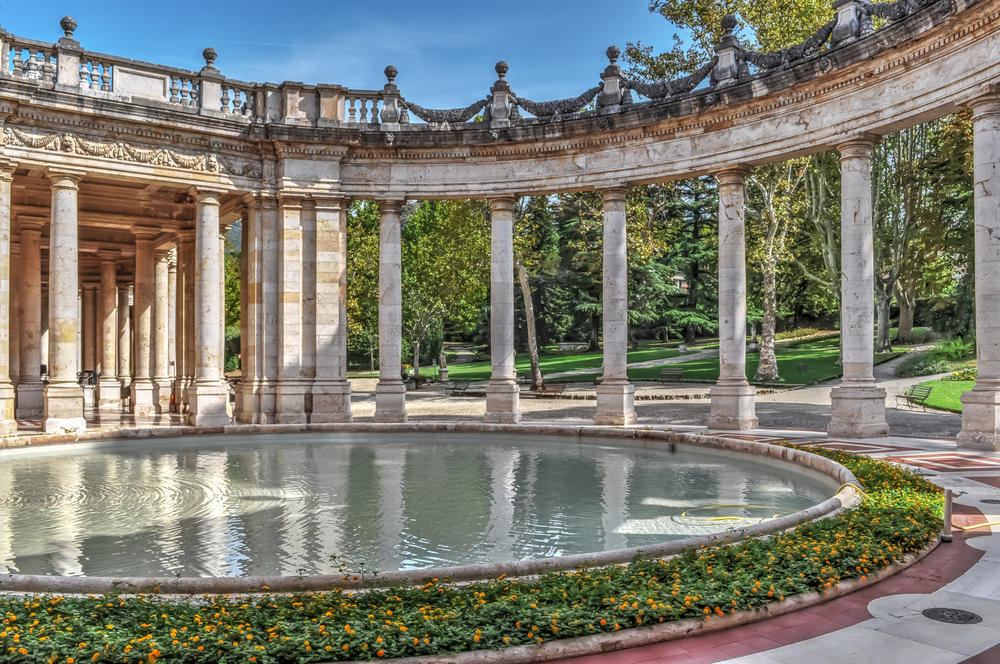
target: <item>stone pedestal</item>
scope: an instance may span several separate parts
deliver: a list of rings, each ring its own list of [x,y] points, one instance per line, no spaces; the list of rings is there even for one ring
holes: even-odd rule
[[[401,270],[401,238],[400,215],[401,201],[380,201],[381,219],[380,233],[379,322],[380,375],[376,390],[376,407],[374,417],[375,422],[406,422],[405,389],[401,377],[402,307]]]
[[[116,265],[117,251],[102,253],[101,278],[99,297],[100,304],[99,321],[99,349],[102,355],[101,370],[97,387],[97,406],[100,411],[121,412],[121,386],[116,375],[117,345],[117,307],[118,303]]]
[[[749,169],[738,167],[717,173],[719,185],[719,309],[720,377],[717,383],[710,391],[711,409],[708,428],[722,430],[742,430],[758,428],[758,420],[755,413],[755,390],[746,379],[746,286],[744,185]]]
[[[16,418],[24,420],[35,420],[41,417],[44,410],[43,395],[44,385],[41,379],[41,294],[41,223],[20,220],[21,251],[19,261],[19,272],[18,323],[20,330],[14,329],[11,338],[11,343],[19,343],[19,362]]]
[[[634,409],[634,387],[627,381],[627,366],[628,332],[627,311],[628,305],[626,215],[625,201],[627,193],[625,187],[603,190],[604,210],[603,241],[603,335],[604,355],[602,383],[597,387],[597,405],[594,422],[601,425],[630,425],[638,421]]]
[[[190,403],[189,424],[198,427],[216,427],[228,425],[231,421],[228,412],[228,385],[222,380],[221,333],[221,323],[223,316],[219,277],[222,258],[219,245],[219,193],[212,191],[197,191],[197,212],[194,266],[194,311],[198,317],[194,322],[194,380],[190,390]]]
[[[978,377],[974,389],[962,395],[962,430],[957,437],[958,448],[1000,451],[1000,240],[1000,125],[1000,94],[991,94],[970,104],[973,111],[974,144],[975,238],[976,331]]]
[[[49,250],[49,381],[44,390],[44,408],[42,428],[45,433],[55,433],[85,429],[83,391],[77,381],[78,361],[78,243],[78,185],[83,173],[75,173],[50,171],[48,175],[51,182],[52,196]]]
[[[869,438],[889,435],[889,428],[885,420],[885,390],[878,388],[873,376],[874,332],[874,313],[872,303],[874,284],[874,268],[870,158],[874,137],[861,136],[840,146],[842,173],[842,312],[843,374],[842,385],[831,390],[831,420],[827,435],[854,438]]]
[[[516,383],[516,372],[514,350],[514,307],[513,216],[514,198],[504,198],[491,200],[491,318],[490,322],[491,338],[492,374],[486,389],[486,411],[484,417],[484,422],[512,424],[520,422],[519,387]]]

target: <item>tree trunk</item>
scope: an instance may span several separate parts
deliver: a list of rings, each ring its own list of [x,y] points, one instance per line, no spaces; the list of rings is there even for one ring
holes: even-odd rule
[[[696,336],[696,332],[694,326],[689,324],[685,328],[684,339],[684,343],[690,346],[695,342]]]
[[[589,350],[594,351],[599,351],[600,349],[599,341],[600,325],[600,318],[598,314],[592,314],[592,324]]]
[[[876,353],[887,352],[891,352],[891,340],[889,324],[890,312],[890,305],[892,297],[892,289],[881,282],[881,280],[876,279],[875,286],[877,302],[877,333],[874,350]]]
[[[419,361],[420,341],[413,341],[413,370],[412,375],[415,376],[419,375]]]
[[[897,293],[897,299],[900,306],[900,310],[897,339],[897,343],[904,344],[913,344],[913,324],[915,304],[915,289],[901,283]]]
[[[775,352],[775,332],[777,308],[776,299],[776,277],[773,265],[763,265],[764,307],[758,368],[754,380],[772,382],[779,380],[779,375]]]
[[[522,293],[525,308],[527,328],[528,346],[531,370],[531,390],[537,391],[543,388],[543,379],[540,366],[536,328],[536,323],[532,297],[527,272],[522,263],[518,261],[515,264]]]

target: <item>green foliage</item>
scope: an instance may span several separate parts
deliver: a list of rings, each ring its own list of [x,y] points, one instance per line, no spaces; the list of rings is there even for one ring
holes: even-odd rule
[[[231,252],[227,251],[224,255],[225,293],[225,326],[239,326],[241,314],[241,256],[239,252]]]
[[[959,339],[954,339],[939,342],[933,349],[920,353],[915,353],[903,360],[895,373],[900,377],[912,377],[975,369],[975,360],[970,359],[975,349],[973,344]]]
[[[780,341],[781,340],[796,339],[814,335],[819,333],[819,330],[815,328],[800,328],[778,333],[775,334],[775,339]]]
[[[7,663],[39,664],[59,661],[150,662],[290,664],[336,660],[370,660],[385,657],[413,657],[532,644],[684,619],[710,619],[744,610],[751,610],[805,592],[825,592],[845,579],[864,578],[930,545],[942,526],[943,501],[940,490],[921,477],[888,462],[815,448],[801,448],[834,459],[851,469],[868,494],[862,505],[769,537],[712,547],[690,548],[672,559],[640,559],[630,564],[546,574],[530,581],[506,578],[460,586],[435,579],[418,588],[371,589],[357,594],[334,592],[289,595],[221,596],[175,601],[159,595],[122,596],[116,593],[86,597],[2,595],[0,605],[4,618],[0,641]]]
[[[933,356],[942,360],[953,361],[959,361],[971,357],[975,350],[974,343],[964,341],[959,338],[941,341],[928,353]]]
[[[974,368],[965,369],[954,372],[948,376],[944,376],[940,381],[949,382],[974,382],[978,377],[978,373],[977,368],[973,367]]]
[[[962,413],[961,395],[972,389],[975,385],[975,377],[967,378],[965,380],[953,379],[953,376],[965,374],[967,372],[958,372],[940,380],[921,383],[921,385],[931,386],[932,390],[925,402],[926,407],[957,413]]]

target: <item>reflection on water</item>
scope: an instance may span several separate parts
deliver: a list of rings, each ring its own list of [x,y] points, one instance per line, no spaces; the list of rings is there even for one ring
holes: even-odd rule
[[[312,574],[336,570],[330,556],[384,570],[534,558],[646,545],[720,530],[744,521],[709,521],[706,516],[762,517],[762,510],[689,510],[719,503],[773,506],[775,513],[806,508],[833,494],[830,482],[783,467],[777,469],[746,458],[574,444],[555,438],[522,441],[515,437],[414,434],[389,434],[384,441],[372,434],[305,434],[297,436],[249,436],[239,443],[230,438],[76,445],[46,450],[0,452],[0,569],[17,573],[104,576],[215,576]]]

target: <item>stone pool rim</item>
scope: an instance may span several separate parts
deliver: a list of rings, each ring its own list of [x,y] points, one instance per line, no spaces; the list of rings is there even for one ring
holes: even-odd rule
[[[45,446],[64,443],[185,437],[195,435],[278,433],[324,433],[403,432],[440,433],[514,433],[522,435],[566,436],[641,441],[641,445],[654,448],[673,443],[760,456],[818,471],[841,485],[835,496],[802,511],[744,528],[646,546],[591,553],[499,563],[466,565],[381,573],[374,583],[378,587],[419,585],[434,579],[462,582],[489,580],[501,577],[528,577],[552,572],[627,563],[638,557],[661,558],[680,554],[686,547],[730,543],[787,529],[832,515],[860,501],[859,481],[847,468],[832,460],[801,450],[740,438],[738,434],[710,434],[638,427],[606,427],[591,425],[510,425],[475,422],[412,422],[398,424],[366,423],[273,425],[235,425],[211,428],[178,427],[147,429],[98,430],[3,438],[0,448]],[[182,595],[311,592],[372,587],[372,578],[337,575],[236,577],[100,577],[1,574],[0,591],[74,594],[131,593],[157,593]]]

